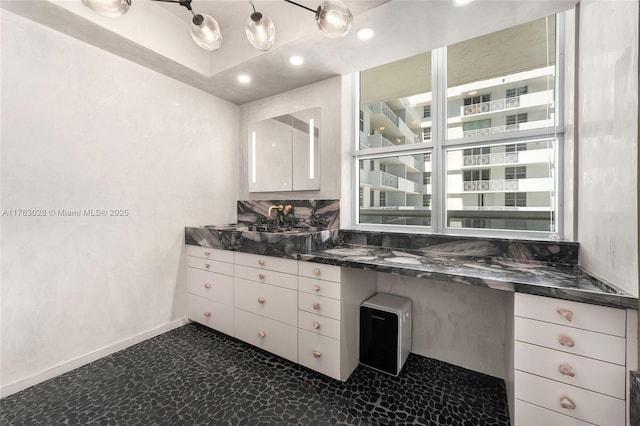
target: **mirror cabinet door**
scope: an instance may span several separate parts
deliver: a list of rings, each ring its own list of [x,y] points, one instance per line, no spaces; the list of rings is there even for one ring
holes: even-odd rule
[[[292,164],[291,127],[291,115],[284,115],[260,121],[250,124],[248,129],[249,143],[249,192],[288,191],[292,191]]]
[[[282,192],[286,191],[315,190],[320,189],[319,170],[319,158],[320,108],[316,107],[252,123],[248,126],[249,148],[249,163],[248,167],[249,187],[249,192]]]
[[[302,190],[316,190],[320,189],[319,171],[319,144],[320,122],[320,108],[312,108],[306,110],[300,111],[293,114],[292,127],[292,142],[293,162],[292,166],[293,176],[293,190],[297,191]]]

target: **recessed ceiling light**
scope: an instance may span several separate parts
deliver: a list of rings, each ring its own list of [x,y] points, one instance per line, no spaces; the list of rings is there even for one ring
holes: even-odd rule
[[[297,66],[299,66],[303,64],[304,62],[304,58],[300,56],[291,56],[289,59],[290,64]]]
[[[242,75],[238,75],[238,81],[245,84],[251,82],[251,77],[245,74],[240,74]]]
[[[467,95],[471,96],[475,95],[479,92],[477,90],[473,90],[467,93],[469,94]]]
[[[369,40],[374,37],[375,33],[374,29],[368,28],[361,28],[361,29],[357,31],[356,35],[359,40],[363,40],[364,41]]]
[[[465,6],[474,1],[475,0],[452,0],[453,5],[458,7]]]

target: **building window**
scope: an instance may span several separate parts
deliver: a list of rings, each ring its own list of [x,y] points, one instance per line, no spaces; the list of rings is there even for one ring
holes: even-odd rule
[[[360,207],[364,207],[364,189],[365,188],[361,187],[359,189],[359,205]]]
[[[509,193],[505,193],[505,206],[510,207],[526,207],[527,194],[524,192],[515,193],[511,192]]]
[[[523,95],[528,93],[528,86],[523,86],[525,87],[521,87],[513,89],[507,89],[506,92],[506,97],[509,98],[518,96]]]
[[[369,146],[361,142],[355,153],[355,158],[379,164],[387,165],[385,174],[359,170],[358,185],[375,190],[375,206],[361,208],[357,213],[357,223],[373,229],[377,223],[388,226],[433,226],[432,232],[464,233],[464,228],[499,230],[558,232],[558,199],[556,176],[562,176],[561,166],[556,163],[557,152],[562,152],[563,128],[555,121],[563,115],[557,89],[564,87],[563,81],[556,81],[556,70],[566,69],[558,60],[564,55],[562,42],[556,50],[556,16],[552,15],[520,25],[360,72],[360,109],[365,112],[363,136],[374,133],[383,143]],[[505,208],[505,200],[517,207],[526,202],[526,190],[536,195],[526,210]],[[519,100],[524,94],[536,102],[535,109]],[[416,82],[412,86],[398,82]],[[420,127],[431,120],[430,127]],[[516,154],[526,150],[526,156]]]
[[[370,205],[372,208],[375,204],[375,194],[374,190],[370,190]]]
[[[431,140],[431,127],[429,127],[423,129],[423,141],[426,142],[427,142]]]
[[[480,170],[465,170],[463,173],[463,181],[467,182],[474,181],[483,181],[490,180],[490,169],[482,169]]]
[[[527,148],[526,144],[509,144],[511,145],[506,145],[505,150],[507,153],[514,152],[526,151],[528,149]]]
[[[522,113],[520,114],[510,115],[506,116],[506,124],[507,126],[511,125],[515,125],[521,123],[527,122],[528,120],[528,114],[526,113]]]
[[[505,179],[507,180],[522,179],[526,179],[527,175],[527,170],[526,166],[519,166],[515,167],[506,167],[505,170]]]
[[[364,130],[364,113],[361,109],[359,112],[359,129],[362,133]]]

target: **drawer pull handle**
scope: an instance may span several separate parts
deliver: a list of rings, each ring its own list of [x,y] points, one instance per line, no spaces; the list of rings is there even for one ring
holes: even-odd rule
[[[316,358],[319,358],[321,356],[321,352],[317,351],[312,351],[312,355]]]
[[[574,313],[570,310],[559,308],[558,310],[557,308],[557,313],[563,317],[565,319],[570,322],[572,321],[573,314]]]
[[[314,285],[312,288],[313,290],[317,292],[319,291],[321,287],[318,285]]]
[[[565,396],[560,399],[560,404],[562,408],[569,409],[575,409],[576,407],[575,403],[568,397]]]
[[[320,310],[320,304],[316,302],[317,303],[313,303],[313,309],[316,310]]]
[[[573,338],[565,334],[561,334],[558,340],[561,345],[569,347],[573,347],[575,343],[574,342]]]
[[[265,261],[261,259],[258,261],[258,263],[260,266],[264,266],[265,265]]]
[[[571,377],[574,377],[575,375],[575,370],[570,365],[566,364],[561,364],[559,367],[559,372],[564,375]]]
[[[206,283],[205,282],[204,287],[207,289],[211,288],[211,284],[210,283]]]
[[[320,323],[316,321],[314,321],[313,324],[313,328],[317,330],[318,329],[320,329]]]
[[[265,275],[264,274],[260,274],[258,275],[259,279],[263,280],[265,279]]]
[[[258,332],[258,336],[262,338],[263,338],[267,335],[266,334],[263,330],[261,330]]]
[[[313,271],[313,274],[317,276],[320,275],[321,275],[321,270],[319,268],[315,268]]]
[[[207,251],[208,252],[204,252],[205,256],[210,256],[211,254],[211,253]]]
[[[207,263],[206,265],[205,263],[205,268],[209,269],[211,265]]]
[[[204,316],[208,318],[211,316],[211,312],[208,312],[208,311],[204,313]]]
[[[265,303],[266,299],[263,297],[259,297],[258,299],[258,303],[263,304]]]

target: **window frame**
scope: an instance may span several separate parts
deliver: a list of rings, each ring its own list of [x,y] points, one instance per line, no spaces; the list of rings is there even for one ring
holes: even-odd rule
[[[352,187],[357,190],[359,186],[359,175],[358,162],[362,159],[384,156],[422,154],[428,152],[432,156],[431,167],[431,181],[432,191],[430,195],[431,226],[372,224],[374,223],[360,223],[358,202],[352,202],[352,228],[362,230],[381,231],[393,233],[442,234],[466,236],[514,238],[529,238],[554,241],[564,237],[564,224],[563,195],[564,181],[563,174],[565,167],[563,154],[564,148],[564,128],[565,42],[564,38],[565,12],[555,13],[555,48],[554,105],[555,126],[522,130],[510,134],[505,132],[486,136],[475,136],[453,139],[448,139],[448,129],[446,113],[448,107],[447,88],[447,46],[431,50],[431,88],[432,100],[430,105],[431,121],[431,140],[424,142],[390,147],[370,148],[360,149],[359,131],[354,132],[353,159]],[[528,142],[549,140],[553,143],[554,157],[554,166],[553,171],[555,179],[552,193],[555,231],[540,231],[515,229],[473,228],[461,228],[447,227],[446,154],[449,149],[467,147],[472,149],[491,144],[501,144],[515,147],[514,152],[520,151],[519,146]],[[358,123],[360,107],[360,74],[355,72],[354,107]],[[527,93],[529,87],[523,86]]]

